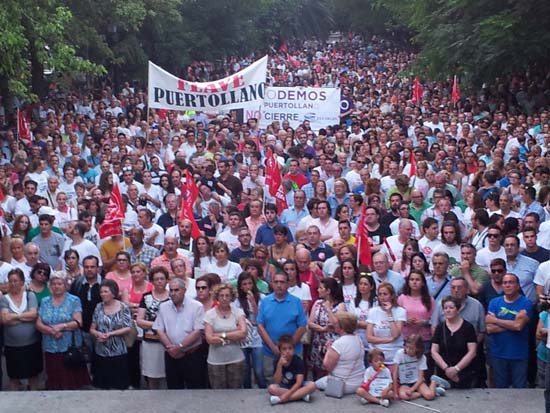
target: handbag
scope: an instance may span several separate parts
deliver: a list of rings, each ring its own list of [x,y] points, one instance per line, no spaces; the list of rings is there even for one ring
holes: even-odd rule
[[[327,378],[327,386],[325,390],[325,396],[330,397],[341,399],[344,396],[345,382],[349,377],[357,365],[358,360],[356,360],[353,365],[345,379],[329,375]]]
[[[86,358],[81,347],[76,346],[75,334],[74,330],[71,333],[71,343],[68,348],[66,352],[63,353],[63,361],[66,368],[74,370],[82,368],[86,366]],[[87,354],[89,355],[89,350]]]

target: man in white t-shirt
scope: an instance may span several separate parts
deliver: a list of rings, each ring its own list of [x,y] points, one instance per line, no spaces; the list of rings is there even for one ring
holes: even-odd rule
[[[163,228],[153,222],[154,215],[150,210],[146,209],[142,209],[138,211],[138,223],[142,226],[144,233],[144,237],[145,243],[158,249],[160,249],[164,244],[164,232]]]
[[[488,242],[487,247],[483,248],[477,252],[476,259],[476,264],[477,264],[488,272],[490,271],[490,262],[495,258],[501,258],[506,260],[506,254],[504,248],[501,244],[502,238],[502,233],[500,228],[496,225],[492,225],[488,227],[487,236],[487,240]]]

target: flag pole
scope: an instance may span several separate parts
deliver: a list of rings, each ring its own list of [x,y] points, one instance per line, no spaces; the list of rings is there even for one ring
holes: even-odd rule
[[[17,111],[17,122],[16,120],[17,128],[17,147],[19,150],[20,138],[20,110],[18,106]]]

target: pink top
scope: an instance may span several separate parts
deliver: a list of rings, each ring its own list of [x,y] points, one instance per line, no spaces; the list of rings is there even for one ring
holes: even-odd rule
[[[144,294],[152,291],[153,289],[153,284],[150,282],[146,282],[146,288],[144,292],[140,293],[135,292],[132,284],[129,293],[129,302],[133,304],[139,304]]]
[[[105,278],[108,279],[114,280],[117,284],[119,288],[119,293],[121,297],[124,291],[129,293],[131,289],[131,285],[132,281],[129,273],[127,278],[123,278],[119,277],[117,273],[113,271],[107,273]]]
[[[414,318],[418,320],[428,321],[429,322],[436,305],[434,300],[430,296],[431,302],[431,308],[429,312],[423,304],[420,297],[414,297],[402,294],[398,297],[397,304],[406,310],[407,318],[408,319]],[[404,322],[402,333],[404,338],[406,338],[413,334],[421,335],[423,341],[427,341],[431,339],[431,329],[429,324],[425,326],[414,326]]]

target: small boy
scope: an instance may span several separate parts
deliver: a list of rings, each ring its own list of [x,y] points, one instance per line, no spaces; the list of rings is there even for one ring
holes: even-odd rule
[[[362,386],[357,389],[356,393],[360,398],[361,404],[373,403],[381,405],[385,407],[389,407],[389,399],[393,398],[392,377],[390,370],[383,364],[385,359],[384,354],[381,350],[375,348],[370,351],[368,355],[368,360],[370,367],[365,371],[364,382]]]
[[[316,389],[315,383],[304,381],[305,373],[305,367],[301,358],[294,354],[294,342],[292,336],[288,335],[282,335],[278,341],[278,347],[280,354],[279,358],[275,360],[275,368],[273,376],[273,384],[268,386],[268,391],[271,396],[270,401],[272,405],[294,401],[302,400],[309,402],[310,396]]]

